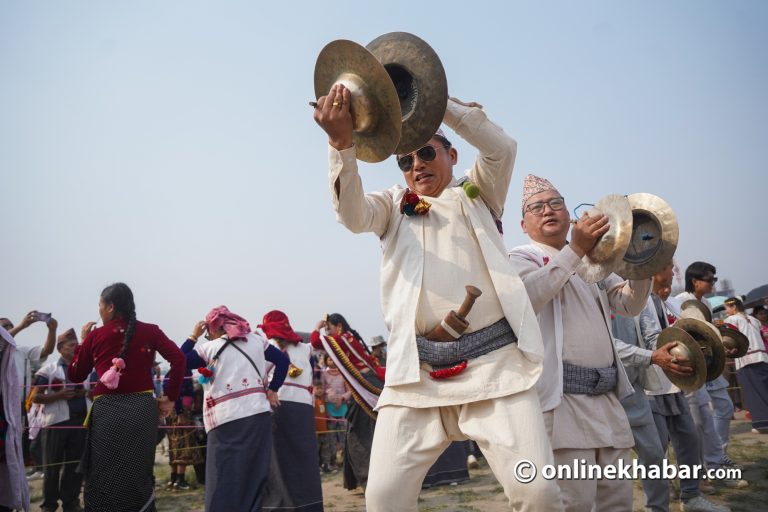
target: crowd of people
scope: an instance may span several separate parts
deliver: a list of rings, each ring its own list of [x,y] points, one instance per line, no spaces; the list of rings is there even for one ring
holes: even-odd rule
[[[29,510],[29,491],[17,475],[27,466],[27,481],[43,477],[42,511],[81,511],[81,490],[87,510],[153,510],[156,488],[188,490],[187,467],[193,467],[197,484],[205,488],[207,510],[237,510],[246,503],[257,509],[322,510],[320,475],[351,467],[346,446],[349,411],[355,403],[340,372],[322,350],[315,349],[291,328],[287,315],[277,310],[267,313],[254,333],[246,320],[222,306],[213,309],[203,321],[198,321],[181,347],[165,337],[159,327],[137,321],[131,288],[118,282],[102,291],[99,306],[102,328],[89,321],[81,330],[82,344],[73,328],[57,336],[57,320],[35,311],[28,313],[16,328],[8,318],[0,319],[3,337],[3,373],[2,460],[9,485],[1,510]],[[350,336],[361,350],[383,364],[386,356],[382,336],[366,345],[341,315],[333,314],[321,322],[319,328],[329,335]],[[27,378],[16,375],[15,335],[40,320],[49,328],[44,344],[19,350]],[[165,441],[170,471],[168,482],[157,482],[153,475],[156,447]],[[367,476],[367,455],[350,474],[353,489]],[[171,368],[163,375],[156,354],[167,360]],[[242,470],[242,481],[232,478],[238,467]],[[21,403],[22,415],[7,405]],[[17,453],[16,443],[4,441],[23,441],[24,448]],[[55,347],[59,357],[50,357]]]
[[[531,174],[524,179],[520,226],[531,242],[508,250],[502,242],[502,220],[516,155],[517,143],[489,119],[481,105],[449,98],[444,123],[480,151],[474,165],[460,181],[452,176],[458,153],[441,129],[416,152],[396,156],[407,186],[365,194],[357,169],[349,90],[337,83],[319,100],[313,116],[328,135],[331,201],[339,221],[353,233],[373,232],[382,248],[382,306],[389,335],[367,344],[342,314],[326,315],[306,338],[295,331],[283,311],[268,311],[256,327],[224,305],[211,309],[180,345],[168,338],[158,326],[139,321],[131,288],[118,282],[101,291],[98,310],[101,321],[57,335],[57,321],[33,311],[16,326],[4,317],[2,321],[0,510],[30,510],[23,438],[42,437],[41,447],[27,449],[44,473],[42,510],[79,511],[81,487],[86,511],[155,511],[157,485],[186,490],[189,465],[204,488],[206,511],[323,510],[321,474],[342,469],[345,489],[364,487],[367,511],[416,511],[419,492],[425,486],[468,479],[467,465],[483,455],[514,510],[632,511],[632,481],[625,479],[519,477],[514,462],[526,459],[535,466],[588,464],[602,468],[630,463],[630,449],[644,465],[661,465],[671,444],[680,465],[704,464],[709,469],[740,467],[727,456],[729,429],[734,410],[731,385],[724,375],[687,394],[672,382],[692,376],[695,369],[674,340],[662,345],[669,327],[686,323],[693,303],[714,331],[718,322],[707,299],[717,279],[714,265],[696,261],[685,270],[685,292],[671,298],[673,262],[648,279],[624,279],[609,272],[592,282],[579,273],[585,258],[611,226],[602,213],[571,220],[563,194],[548,180]],[[768,432],[768,312],[760,306],[748,314],[741,298],[726,299],[722,327],[743,333],[750,346],[734,363],[740,406],[749,411],[755,433]],[[678,497],[683,511],[726,511],[702,496],[705,485],[749,487],[745,479],[726,477],[709,481],[683,474]],[[26,350],[27,375],[17,376],[15,334],[37,321],[46,321],[48,334],[42,346]],[[648,510],[668,511],[671,503],[669,480],[648,478],[642,481]],[[163,431],[167,434],[171,478],[164,484],[153,477],[156,449]],[[30,383],[29,424],[23,423],[21,383]],[[165,376],[158,376],[157,354],[171,365]]]

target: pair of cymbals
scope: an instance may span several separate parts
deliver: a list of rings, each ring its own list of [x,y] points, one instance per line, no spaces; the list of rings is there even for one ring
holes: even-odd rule
[[[671,262],[677,246],[679,231],[676,217],[670,206],[660,197],[647,193],[637,193],[626,196],[614,194],[607,196],[596,203],[593,209],[587,213],[591,216],[601,213],[608,217],[609,231],[604,234],[592,250],[584,257],[576,272],[585,282],[594,283],[604,279],[614,272],[624,278],[637,280],[649,278],[659,272]]]
[[[314,73],[314,89],[317,98],[327,94],[334,84],[341,83],[351,91],[351,113],[353,120],[353,138],[358,159],[368,162],[380,162],[392,155],[410,153],[427,143],[440,127],[447,106],[448,94],[445,72],[439,57],[427,43],[413,34],[402,32],[394,32],[380,36],[364,47],[352,41],[336,40],[325,46],[318,56]]]
[[[594,283],[602,280],[612,273],[620,262],[629,245],[632,231],[632,212],[628,197],[617,194],[611,194],[599,200],[587,213],[591,217],[602,214],[608,218],[609,230],[598,241],[591,251],[582,258],[582,263],[577,269],[577,273],[585,282]]]
[[[749,340],[736,326],[729,324],[724,324],[719,326],[719,330],[722,337],[724,347],[728,350],[736,349],[736,352],[728,357],[735,358],[743,357],[749,351]]]
[[[670,352],[676,357],[683,356],[689,361],[685,364],[693,369],[692,373],[682,376],[663,370],[671,382],[686,392],[692,392],[699,388],[706,382],[714,380],[722,374],[725,364],[725,352],[719,332],[711,324],[692,318],[680,318],[674,325],[663,330],[659,336],[656,347],[660,347],[672,341],[679,342]]]

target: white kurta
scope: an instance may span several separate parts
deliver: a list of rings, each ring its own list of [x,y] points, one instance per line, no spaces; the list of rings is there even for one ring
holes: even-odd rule
[[[568,245],[561,250],[535,243],[515,249],[509,255],[524,281],[533,305],[540,317],[545,349],[545,374],[549,377],[540,381],[537,387],[543,411],[553,411],[552,449],[571,448],[585,449],[602,447],[629,448],[634,444],[629,424],[619,400],[634,392],[614,346],[610,323],[610,312],[633,316],[642,310],[651,288],[651,279],[640,281],[624,281],[613,274],[599,284],[588,284],[574,273],[581,260]],[[618,372],[618,382],[615,392],[601,395],[563,394],[563,362],[585,367],[598,368],[616,365]]]
[[[383,251],[381,270],[381,298],[386,324],[390,332],[386,384],[377,406],[400,405],[415,407],[434,407],[460,404],[512,394],[532,387],[540,374],[543,350],[539,328],[523,284],[508,262],[503,242],[490,213],[502,214],[516,153],[516,142],[490,121],[482,110],[449,101],[445,123],[481,152],[466,176],[481,189],[481,198],[469,199],[461,188],[450,186],[437,198],[426,198],[433,206],[426,216],[407,217],[398,210],[404,189],[398,185],[384,192],[364,193],[358,172],[354,147],[340,152],[329,147],[331,193],[338,220],[353,232],[373,232],[381,239]],[[465,284],[479,286],[483,292],[469,316],[470,332],[486,327],[506,316],[519,341],[517,346],[509,346],[470,361],[467,370],[453,378],[435,381],[420,367],[415,337],[432,329],[450,310],[458,308],[465,296]]]
[[[644,341],[651,350],[656,350],[658,337],[663,329],[669,326],[668,322],[665,317],[663,325],[659,320],[655,305],[651,296],[649,296],[645,307],[639,317],[640,327]],[[660,367],[652,364],[652,368],[656,373],[660,384],[660,388],[655,390],[646,390],[646,395],[662,395],[678,393],[680,389],[672,383]],[[670,312],[667,303],[662,301],[662,313],[666,318]]]

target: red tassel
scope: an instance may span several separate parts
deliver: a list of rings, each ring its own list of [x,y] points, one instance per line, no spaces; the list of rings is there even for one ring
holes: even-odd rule
[[[445,379],[450,378],[464,371],[467,367],[468,361],[464,359],[462,362],[452,367],[443,369],[435,370],[429,373],[430,377],[434,379]]]

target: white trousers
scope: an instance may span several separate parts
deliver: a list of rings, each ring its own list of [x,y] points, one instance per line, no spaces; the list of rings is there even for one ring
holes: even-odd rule
[[[416,408],[400,406],[385,406],[379,411],[373,441],[366,494],[367,512],[416,512],[418,498],[423,480],[428,470],[451,442],[469,439],[476,441],[505,493],[513,510],[542,512],[563,510],[557,483],[543,479],[540,475],[543,464],[553,464],[553,456],[536,391],[531,389],[510,396],[453,406],[426,408]],[[516,478],[515,469],[519,460],[528,460],[536,466],[538,475],[531,483],[522,483]]]

